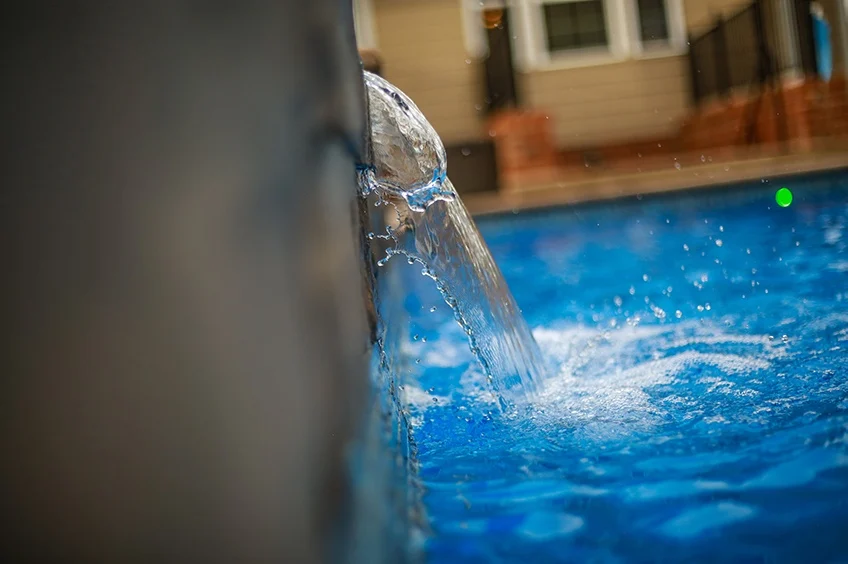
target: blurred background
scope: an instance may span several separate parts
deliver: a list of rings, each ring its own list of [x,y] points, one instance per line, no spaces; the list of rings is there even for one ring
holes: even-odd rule
[[[848,10],[843,0],[460,0],[354,0],[357,40],[366,67],[380,73],[413,98],[447,145],[450,175],[472,212],[498,211],[757,178],[767,174],[808,171],[845,165],[848,112],[845,77],[848,66]]]

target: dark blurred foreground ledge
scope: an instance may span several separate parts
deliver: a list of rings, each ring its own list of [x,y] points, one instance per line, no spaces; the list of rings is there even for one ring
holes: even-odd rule
[[[344,449],[358,429],[367,373],[365,328],[354,232],[355,163],[364,119],[362,83],[349,2],[334,0],[223,3],[172,0],[137,3],[90,1],[20,3],[5,10],[0,29],[3,52],[3,186],[0,213],[2,258],[2,439],[0,555],[5,562],[313,562],[327,561],[347,496]]]

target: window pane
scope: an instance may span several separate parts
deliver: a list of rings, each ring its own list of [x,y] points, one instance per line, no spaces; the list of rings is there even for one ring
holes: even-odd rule
[[[665,4],[665,0],[638,0],[638,4],[640,28],[641,39],[645,42],[654,41],[667,41],[669,36]]]
[[[605,47],[607,43],[607,34],[603,0],[581,0],[583,1],[548,4],[543,5],[548,39],[548,47],[551,52],[558,51],[598,47]]]

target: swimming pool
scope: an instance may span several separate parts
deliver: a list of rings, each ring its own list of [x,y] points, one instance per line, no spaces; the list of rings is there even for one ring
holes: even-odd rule
[[[432,562],[530,561],[534,562],[727,560],[744,561],[830,561],[848,558],[848,237],[848,175],[840,173],[775,180],[661,197],[638,197],[608,203],[478,219],[478,225],[549,362],[550,373],[531,402],[502,410],[440,294],[415,266],[403,271],[409,324],[399,345],[408,362],[398,382],[413,445],[424,556]],[[784,209],[775,204],[775,191],[784,184],[794,192],[794,204]]]

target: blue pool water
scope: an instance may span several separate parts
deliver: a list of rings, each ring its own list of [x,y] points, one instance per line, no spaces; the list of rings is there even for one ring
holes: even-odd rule
[[[837,174],[768,182],[665,197],[633,198],[612,203],[478,219],[478,224],[549,363],[549,375],[532,401],[502,410],[468,348],[467,341],[431,282],[412,265],[403,274],[410,289],[404,305],[413,319],[401,348],[410,361],[400,381],[415,447],[424,555],[431,562],[848,561],[848,176]],[[791,188],[796,198],[789,209],[776,206],[773,194],[782,184]]]

